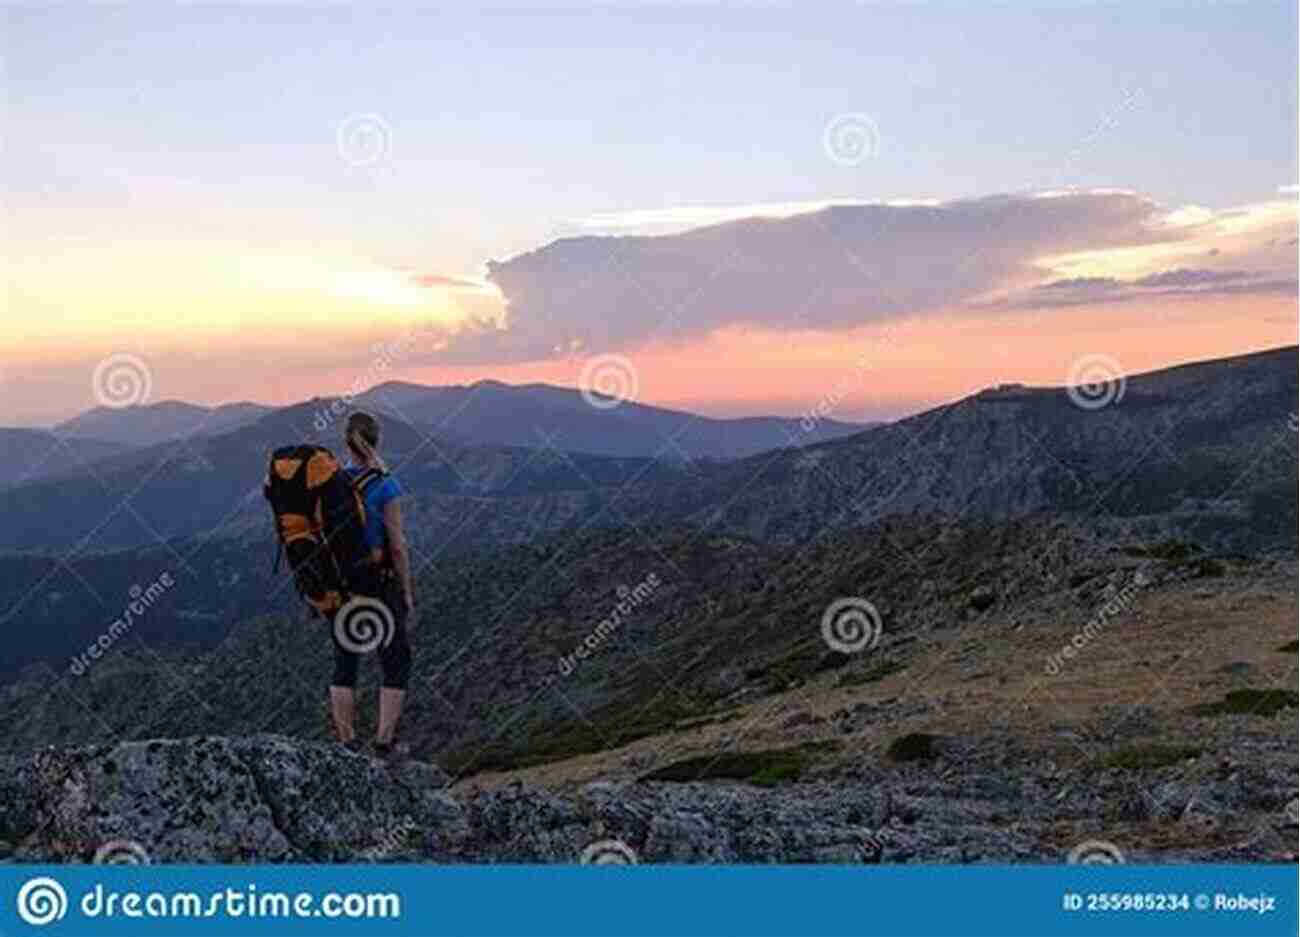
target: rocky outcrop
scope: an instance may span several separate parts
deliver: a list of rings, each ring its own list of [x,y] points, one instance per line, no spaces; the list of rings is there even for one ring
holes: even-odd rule
[[[447,792],[448,777],[434,765],[411,761],[396,766],[328,744],[300,743],[277,735],[242,738],[200,737],[41,753],[0,763],[0,835],[13,862],[86,862],[110,853],[148,857],[152,862],[578,862],[589,848],[654,862],[879,862],[879,849],[868,821],[878,799],[869,791],[850,796],[817,789],[797,796],[770,794],[740,785],[590,785],[572,798],[515,785],[458,799]]]
[[[26,760],[9,759],[0,773],[0,837],[15,845],[15,858],[45,861],[80,861],[91,857],[103,844],[118,841],[138,843],[154,861],[237,862],[241,861],[348,860],[387,844],[395,828],[459,815],[460,810],[442,790],[447,777],[431,765],[409,763],[391,771],[379,762],[330,745],[309,745],[270,735],[238,739],[211,737],[124,743],[116,746],[43,751]]]
[[[1250,752],[1251,769],[1226,761],[1208,777],[1190,763],[1135,776],[1113,771],[1069,773],[1003,752],[994,759],[946,738],[936,759],[891,768],[866,762],[837,778],[767,787],[731,782],[651,783],[594,782],[566,795],[517,784],[460,795],[451,794],[447,776],[433,765],[413,761],[394,766],[335,746],[263,735],[242,738],[200,737],[41,753],[0,762],[0,862],[152,861],[157,863],[324,862],[539,863],[606,862],[689,863],[1061,862],[1078,842],[1115,838],[1128,861],[1294,861],[1295,809],[1289,798],[1295,770]]]

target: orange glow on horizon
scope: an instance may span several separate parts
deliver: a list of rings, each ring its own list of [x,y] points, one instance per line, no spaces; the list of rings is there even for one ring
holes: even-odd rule
[[[1192,306],[1172,300],[1063,309],[975,319],[965,312],[839,333],[726,329],[691,343],[656,343],[629,354],[639,377],[638,402],[722,416],[803,415],[825,401],[834,401],[834,416],[849,420],[897,418],[1006,382],[1043,386],[1065,386],[1073,359],[1086,354],[1108,354],[1130,375],[1188,362],[1231,356],[1296,343],[1296,302],[1286,297],[1253,297],[1248,302],[1222,297],[1200,299]],[[538,382],[571,387],[578,386],[585,357],[491,367],[394,369],[383,377],[428,384],[469,384],[485,378],[518,384]],[[328,377],[341,394],[358,373],[343,368]]]
[[[281,405],[316,396],[351,394],[388,380],[463,385],[484,379],[574,387],[579,385],[585,354],[474,367],[431,364],[468,323],[504,324],[506,308],[498,290],[469,276],[382,266],[345,245],[318,243],[281,250],[217,241],[135,242],[18,251],[9,259],[11,319],[0,364],[1,425],[55,422],[95,406],[89,382],[97,360],[127,352],[150,363],[153,401],[180,399],[208,405],[245,400]],[[1296,297],[1282,293],[1226,291],[1143,296],[1125,301],[1026,310],[994,305],[922,311],[913,318],[837,331],[783,330],[731,325],[699,337],[650,343],[621,351],[638,369],[640,402],[722,416],[807,413],[834,400],[832,416],[851,420],[897,418],[1005,381],[1056,386],[1066,383],[1073,359],[1084,354],[1106,354],[1131,373],[1296,343]],[[1225,274],[1243,268],[1279,284],[1295,279],[1295,201],[1279,200],[1216,215],[1190,208],[1166,216],[1187,235],[1177,240],[1040,257],[1033,263],[1047,278],[1112,277],[1124,280],[1180,266]],[[1003,285],[979,301],[1034,301],[1033,280]]]

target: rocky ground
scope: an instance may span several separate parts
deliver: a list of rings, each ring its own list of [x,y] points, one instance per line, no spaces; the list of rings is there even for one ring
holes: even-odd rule
[[[1294,562],[1256,563],[1248,574],[1186,577],[1160,572],[1139,591],[1124,591],[1128,573],[1095,584],[1097,602],[1117,608],[1079,644],[1080,620],[1029,604],[971,625],[886,635],[878,647],[783,691],[749,695],[742,679],[725,708],[624,745],[515,770],[451,777],[427,760],[392,766],[332,745],[266,734],[131,741],[10,755],[0,761],[0,850],[8,861],[76,861],[147,856],[154,862],[322,861],[537,862],[609,861],[678,862],[1059,862],[1078,852],[1135,862],[1297,860],[1296,600]],[[1068,643],[1075,653],[1048,663]]]
[[[394,766],[326,744],[305,744],[274,735],[237,739],[211,738],[135,743],[41,755],[4,766],[2,830],[11,841],[6,848],[11,861],[88,861],[114,854],[161,862],[326,861],[577,862],[588,846],[659,862],[839,862],[880,861],[874,830],[886,823],[887,799],[871,789],[843,790],[825,784],[762,798],[744,785],[593,784],[565,797],[516,784],[462,798],[446,791],[447,777],[431,765],[411,762]]]
[[[1287,561],[1244,578],[1151,581],[1052,673],[1047,662],[1082,629],[1066,615],[1044,627],[1045,608],[983,623],[978,631],[941,629],[881,645],[872,658],[813,680],[798,690],[739,705],[729,718],[606,752],[516,772],[478,776],[458,785],[469,792],[519,780],[565,791],[602,779],[630,780],[668,763],[689,766],[684,775],[720,773],[730,753],[802,752],[801,781],[790,789],[872,792],[877,798],[875,835],[886,861],[1056,861],[1084,842],[1103,841],[1131,861],[1295,861],[1297,850],[1296,596],[1294,566]]]

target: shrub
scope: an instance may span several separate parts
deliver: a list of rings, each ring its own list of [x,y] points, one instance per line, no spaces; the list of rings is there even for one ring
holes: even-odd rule
[[[1125,770],[1139,770],[1159,768],[1200,756],[1204,749],[1193,746],[1166,745],[1154,743],[1129,746],[1110,752],[1101,759],[1101,767]]]
[[[885,660],[865,669],[848,673],[842,675],[837,682],[838,687],[858,686],[878,681],[894,673],[904,670],[905,665],[897,661]]]
[[[1207,558],[1203,558],[1196,563],[1194,567],[1196,577],[1203,577],[1216,578],[1224,576],[1227,571],[1226,565],[1220,560]]]
[[[1136,545],[1123,548],[1123,552],[1130,556],[1176,562],[1188,559],[1198,548],[1194,545],[1174,540],[1167,540],[1156,544]]]
[[[1190,710],[1196,715],[1210,716],[1227,714],[1272,716],[1284,709],[1295,708],[1300,704],[1300,694],[1295,691],[1275,689],[1262,690],[1258,689],[1243,689],[1227,692],[1221,701],[1196,705]]]
[[[890,759],[896,762],[919,761],[929,761],[937,755],[934,744],[938,737],[928,733],[910,733],[897,738],[888,748],[887,755]]]

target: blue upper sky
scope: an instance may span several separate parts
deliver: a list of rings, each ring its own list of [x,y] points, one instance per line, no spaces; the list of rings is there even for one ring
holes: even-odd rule
[[[892,417],[1000,380],[1061,382],[1076,354],[1104,350],[1132,370],[1294,341],[1297,82],[1296,3],[1136,3],[874,4],[607,3],[590,8],[440,9],[415,3],[29,4],[4,8],[6,323],[0,353],[0,423],[52,421],[92,406],[99,364],[125,353],[147,364],[158,399],[289,401],[370,380],[374,349],[420,333],[388,375],[436,383],[494,379],[574,384],[591,354],[634,354],[645,399],[717,413],[799,412],[826,393],[827,373],[855,369],[853,347],[883,347],[880,330],[897,321],[914,330],[888,332],[888,367],[843,404],[853,418]],[[639,242],[599,235],[681,230],[751,213],[785,218]],[[869,157],[828,146],[829,128],[867,129]],[[827,202],[890,202],[809,215]],[[1038,303],[1031,326],[1015,317]]]
[[[534,246],[577,216],[634,209],[826,199],[946,198],[1065,185],[1126,187],[1168,202],[1221,208],[1269,196],[1296,176],[1296,4],[878,4],[748,8],[732,4],[621,4],[507,12],[314,5],[16,9],[8,10],[8,128],[23,145],[9,153],[8,184],[18,197],[15,237],[61,227],[94,232],[105,215],[130,214],[134,231],[178,235],[186,229],[235,234],[255,223],[260,236],[342,238],[386,259],[464,268]],[[377,114],[391,133],[391,154],[380,171],[351,171],[338,160],[334,133],[342,120]],[[845,112],[868,114],[880,130],[879,158],[847,168],[824,158],[821,147],[826,121]],[[23,212],[31,192],[42,192],[40,211]]]

